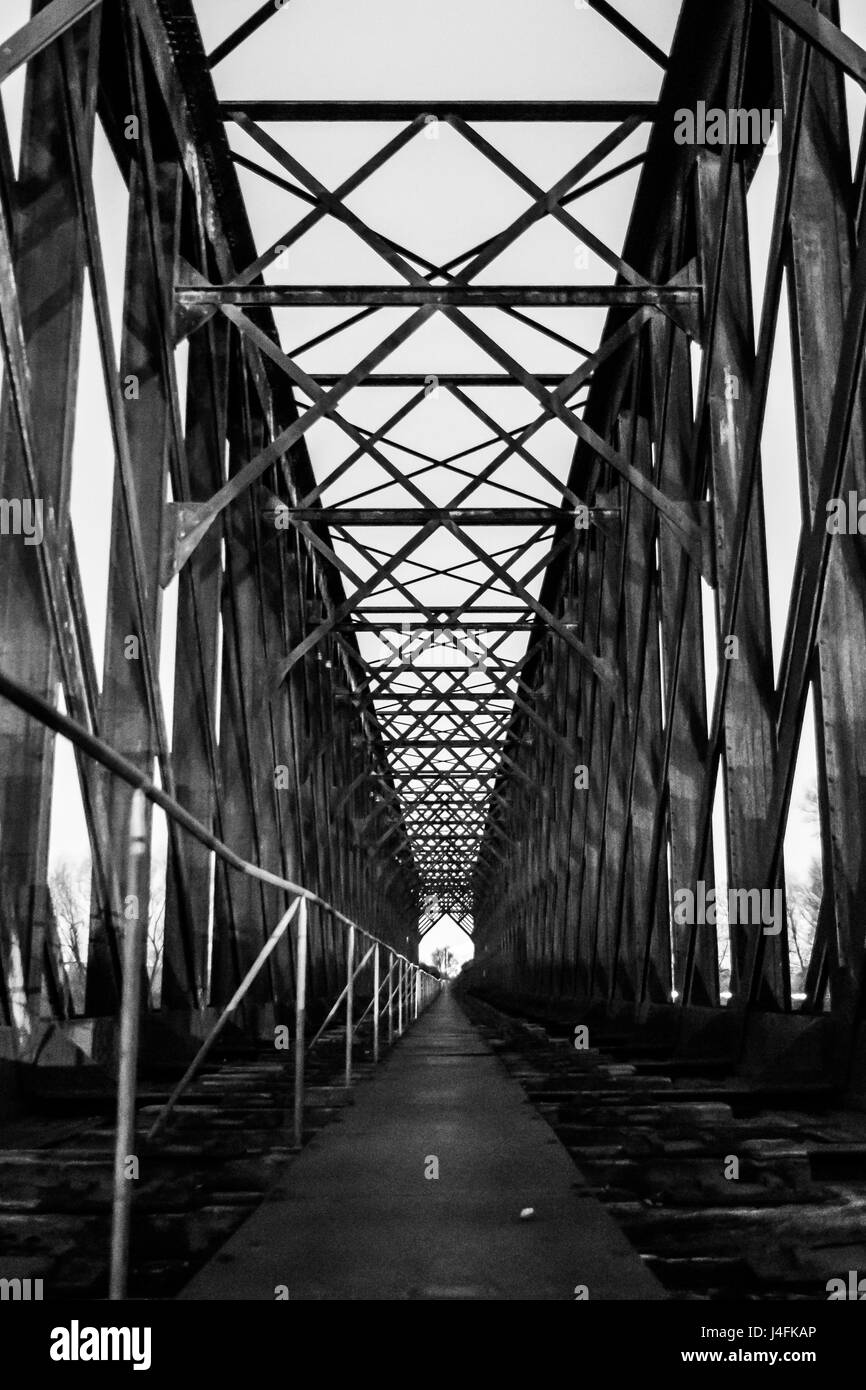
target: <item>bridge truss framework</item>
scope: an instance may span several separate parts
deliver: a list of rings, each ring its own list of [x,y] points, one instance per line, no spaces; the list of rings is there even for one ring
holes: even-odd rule
[[[473,934],[484,978],[517,993],[576,998],[631,1009],[721,1006],[717,929],[673,920],[677,892],[722,877],[731,888],[785,891],[784,844],[804,717],[814,703],[822,885],[799,1011],[833,1020],[840,1064],[850,1057],[863,1003],[863,922],[866,918],[866,588],[860,536],[831,536],[825,522],[830,498],[866,493],[862,358],[866,339],[866,141],[850,160],[844,79],[866,86],[866,53],[840,31],[837,0],[686,0],[669,56],[602,0],[588,3],[664,71],[659,102],[218,101],[211,72],[275,14],[269,4],[206,56],[190,0],[49,0],[0,51],[0,82],[27,65],[20,167],[0,128],[0,329],[3,341],[2,498],[45,502],[43,544],[2,536],[0,686],[0,1024],[70,1016],[47,873],[58,690],[74,743],[93,874],[84,1013],[108,1017],[118,1011],[124,914],[133,890],[126,859],[132,787],[110,755],[162,793],[168,832],[162,1008],[188,1011],[227,1002],[285,906],[282,888],[230,870],[174,808],[247,861],[309,888],[404,952],[446,912]],[[350,210],[349,196],[435,123],[444,122],[529,197],[527,211],[488,241],[443,266],[390,239]],[[69,511],[84,303],[93,315],[115,462],[104,658],[99,678]],[[802,525],[781,654],[774,669],[761,445],[784,295],[788,299]],[[748,192],[764,148],[676,144],[676,112],[707,107],[781,111],[776,199],[762,303],[751,304]],[[391,307],[407,313],[350,371],[312,376],[280,341],[275,314],[307,305],[353,310],[330,334]],[[477,278],[544,217],[554,218],[614,274],[609,285],[497,285]],[[730,924],[729,1017],[792,1012],[787,913],[778,935]],[[387,284],[297,286],[273,277],[285,251],[330,216],[382,258]],[[486,124],[507,121],[599,124],[598,141],[552,188],[540,188],[487,138]],[[400,130],[334,191],[291,153],[292,122],[394,121]],[[399,449],[389,435],[439,391],[477,420],[486,463]],[[97,123],[124,179],[128,201],[125,287],[117,335],[105,268],[106,223],[93,186]],[[490,358],[489,373],[387,373],[386,360],[437,314]],[[575,369],[562,377],[530,372],[472,315],[481,308],[530,325],[574,349]],[[579,218],[581,196],[639,166],[640,184],[622,252],[605,245]],[[242,165],[309,210],[272,246],[255,246],[238,179]],[[309,960],[314,992],[332,996],[346,968],[345,939],[325,912]],[[608,310],[599,346],[583,349],[531,313],[578,306]],[[292,1000],[296,959],[276,951],[250,993],[265,1012]],[[315,474],[304,436],[325,417],[347,435],[350,451],[325,479]],[[161,592],[178,584],[171,728],[160,683]],[[368,386],[393,388],[402,402],[373,433],[353,423],[347,397]],[[550,419],[574,436],[568,478],[550,475],[532,441]],[[516,431],[478,400],[501,386],[532,402],[532,418]],[[708,700],[703,605],[712,590],[717,674]],[[372,460],[400,501],[385,508],[362,478]],[[424,595],[430,579],[463,586],[444,607]],[[236,153],[226,127],[242,130],[267,163]],[[623,161],[618,148],[648,125],[647,149]],[[185,392],[178,385],[179,344],[188,343]],[[499,493],[495,506],[474,497],[488,484]]]

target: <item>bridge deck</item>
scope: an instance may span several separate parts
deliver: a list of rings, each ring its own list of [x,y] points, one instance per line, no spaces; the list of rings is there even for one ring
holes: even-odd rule
[[[590,1195],[569,1156],[447,991],[399,1044],[374,1079],[360,1087],[343,1123],[322,1133],[293,1162],[266,1201],[192,1281],[181,1297],[188,1299],[273,1300],[277,1285],[287,1286],[291,1300],[572,1300],[577,1285],[586,1285],[590,1299],[654,1299],[665,1295],[613,1221]],[[439,1180],[424,1175],[438,1159]],[[532,1219],[519,1218],[525,1207],[535,1208]]]

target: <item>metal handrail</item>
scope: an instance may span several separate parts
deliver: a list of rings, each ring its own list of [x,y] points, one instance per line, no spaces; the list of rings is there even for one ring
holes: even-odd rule
[[[294,1147],[299,1150],[303,1139],[306,990],[309,903],[315,903],[346,928],[346,985],[309,1047],[313,1046],[345,998],[345,1077],[347,1087],[352,1085],[354,1022],[354,981],[373,955],[374,997],[357,1024],[374,1008],[373,1062],[380,1061],[380,1015],[388,1010],[388,1044],[394,1041],[393,998],[398,995],[398,1037],[404,1033],[404,994],[406,1014],[416,1020],[441,986],[441,980],[359,925],[314,892],[242,858],[107,743],[0,669],[0,695],[62,736],[134,789],[130,827],[130,868],[137,866],[144,826],[142,797],[150,801],[230,867],[295,896],[293,902],[275,927],[145,1136],[151,1142],[164,1128],[181,1096],[191,1083],[230,1018],[297,915],[293,1124]],[[140,957],[144,946],[140,922],[128,922],[125,936],[113,1199],[109,1298],[122,1300],[126,1295],[132,1185],[125,1170],[134,1141],[141,983]],[[357,933],[372,944],[356,968],[354,962]],[[380,946],[389,952],[388,970],[384,981],[380,969]],[[383,1007],[379,1007],[383,986],[388,996]],[[390,988],[396,964],[398,984]]]
[[[307,1050],[311,1051],[319,1039],[324,1033],[343,1000],[347,996],[349,987],[348,983],[343,988],[315,1035],[307,1045]],[[353,971],[353,980],[359,975],[374,952],[378,943],[373,944]]]
[[[146,1136],[148,1141],[153,1141],[165,1126],[178,1101],[193,1080],[231,1015],[238,1007],[266,961],[281,940],[303,900],[298,897],[280,920],[230,1000],[224,1007],[219,1017],[185,1072],[160,1111]]]
[[[262,868],[239,855],[211,832],[182,806],[109,745],[0,669],[0,695],[69,740],[133,788],[141,791],[145,797],[231,867],[271,886],[287,891],[321,907],[346,926],[354,928],[373,940],[379,940],[320,896],[298,884]]]

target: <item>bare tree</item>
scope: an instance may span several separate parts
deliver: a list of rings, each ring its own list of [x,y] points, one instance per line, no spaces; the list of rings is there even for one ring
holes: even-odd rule
[[[443,946],[436,949],[432,955],[432,963],[441,975],[448,977],[455,973],[453,968],[457,963],[456,958],[447,946]]]
[[[75,866],[70,861],[60,861],[49,873],[48,885],[54,912],[61,967],[64,972],[71,1002],[75,1011],[80,1013],[84,1010],[89,924],[90,867],[86,861]]]
[[[54,910],[61,963],[75,1012],[82,1013],[85,1005],[88,942],[89,938],[91,868],[88,860],[76,866],[68,861],[58,861],[49,873],[48,885]],[[154,866],[153,884],[150,896],[147,923],[146,970],[151,1006],[158,1006],[160,997],[164,941],[165,889],[160,866]]]
[[[819,849],[808,864],[805,875],[801,880],[792,882],[789,875],[787,899],[787,913],[789,933],[789,949],[792,971],[792,989],[796,992],[802,988],[813,948],[823,894],[823,868]],[[815,827],[816,833],[820,837],[820,808],[817,786],[814,782],[807,788],[800,806],[803,821]]]
[[[823,893],[823,877],[820,859],[816,857],[810,863],[805,880],[789,887],[787,909],[790,942],[799,972],[796,988],[800,988],[807,969],[813,946]]]
[[[155,880],[151,885],[147,930],[146,967],[151,1006],[159,1007],[161,999],[166,898],[165,883],[165,875],[161,866]]]
[[[732,971],[731,965],[730,932],[728,910],[727,885],[717,888],[715,903],[716,909],[717,956],[718,958],[719,988],[721,995],[730,992]]]

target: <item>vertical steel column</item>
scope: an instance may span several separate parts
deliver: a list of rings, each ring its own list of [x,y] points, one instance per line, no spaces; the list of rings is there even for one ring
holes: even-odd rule
[[[835,539],[829,560],[817,647],[815,686],[817,696],[817,781],[822,806],[824,899],[833,909],[821,913],[813,952],[815,991],[812,1007],[820,1006],[824,980],[830,978],[833,1012],[848,1022],[862,1012],[864,921],[866,917],[866,673],[861,656],[866,648],[866,586],[861,537],[841,535]],[[799,414],[801,499],[806,527],[812,522],[827,441],[828,409],[839,367],[854,252],[849,141],[842,70],[816,51],[812,54],[791,210],[788,282],[794,385]],[[862,392],[855,406],[844,486],[866,498],[866,449]],[[797,38],[780,24],[776,66],[786,107],[790,107],[790,65]],[[817,9],[835,24],[839,22],[838,0],[819,0]]]
[[[228,509],[225,519],[225,572],[222,595],[223,647],[219,753],[223,826],[229,843],[253,862],[264,862],[260,828],[261,781],[266,775],[272,790],[275,763],[255,737],[263,712],[264,669],[261,649],[253,533],[260,523],[251,497],[244,496]],[[223,871],[219,875],[215,895],[212,1002],[222,1005],[256,956],[269,928],[262,886],[251,878],[239,883]],[[259,436],[261,422],[250,420],[251,387],[245,354],[236,340],[231,350],[228,428],[230,447],[229,474],[241,467],[253,439]],[[252,1005],[261,1006],[272,998],[270,966],[257,977],[248,995]]]
[[[379,943],[377,942],[374,947],[373,970],[373,993],[374,997],[373,1018],[373,1055],[374,1063],[378,1063],[380,1048],[380,966]]]
[[[599,970],[597,909],[602,849],[600,832],[603,822],[605,798],[606,756],[604,733],[606,699],[597,681],[585,679],[582,684],[581,716],[585,737],[585,762],[589,770],[589,788],[585,796],[582,848],[583,866],[581,881],[579,944],[580,991],[590,994],[597,990],[606,995],[608,982],[603,963]],[[605,588],[603,539],[592,530],[584,535],[584,558],[583,579],[587,594],[583,623],[582,640],[596,651],[604,639]]]
[[[583,830],[585,822],[587,792],[575,787],[576,769],[584,763],[580,697],[582,676],[581,664],[576,654],[569,648],[565,654],[565,679],[563,685],[563,696],[565,716],[564,733],[576,754],[569,781],[566,835],[567,866],[565,875],[562,944],[562,988],[564,994],[574,996],[578,990],[577,964],[578,953],[580,892],[583,868]],[[581,599],[578,583],[577,557],[573,557],[566,572],[563,588],[565,603],[569,610],[573,604],[576,612]],[[514,935],[509,922],[510,955],[512,975],[517,974]]]
[[[346,957],[346,1023],[345,1052],[345,1086],[350,1087],[352,1083],[353,1037],[354,983],[355,928],[353,923],[348,929],[348,935]]]
[[[579,732],[579,765],[586,765],[590,770],[589,788],[574,793],[570,829],[570,927],[568,935],[569,989],[575,995],[585,993],[588,988],[589,974],[586,922],[583,909],[588,857],[588,829],[590,825],[590,803],[593,795],[592,756],[593,681],[586,679],[582,666],[578,666],[569,687],[576,728]],[[577,629],[583,640],[596,641],[595,634],[589,627],[591,558],[591,532],[584,532],[567,578],[564,599],[578,625]],[[514,972],[516,977],[522,972],[524,948],[515,916],[513,931],[517,938],[514,956]]]
[[[567,756],[560,750],[555,771],[556,821],[553,833],[554,914],[552,936],[551,992],[560,995],[568,995],[570,984],[569,899],[572,864],[572,846],[571,827],[576,793],[574,787],[577,743],[576,728],[577,712],[572,697],[574,668],[578,658],[572,649],[560,643],[558,649],[558,663],[549,702],[542,707],[550,709],[554,729],[562,731],[567,745],[575,752],[575,756]],[[564,584],[564,612],[568,606],[567,590],[570,574],[567,569]]]
[[[25,83],[19,176],[16,184],[4,122],[1,117],[3,207],[14,216],[14,272],[30,375],[30,419],[42,508],[54,510],[60,539],[69,538],[68,553],[51,557],[64,583],[77,569],[68,512],[81,327],[85,249],[70,158],[60,45],[54,44],[28,63]],[[54,734],[4,700],[0,705],[0,854],[5,902],[0,925],[0,970],[14,932],[30,1014],[38,1017],[43,965],[42,934],[53,918],[47,884],[49,834],[54,761]],[[2,538],[3,563],[0,567],[0,626],[5,670],[46,698],[54,699],[58,669],[54,630],[41,588],[39,547],[11,534]],[[8,374],[4,382],[0,467],[2,498],[31,504],[22,451],[8,389]],[[94,15],[70,33],[83,59],[85,115],[80,137],[86,159],[91,157],[95,93],[94,72],[99,56],[99,20]],[[79,718],[87,691],[74,701],[66,691],[70,713]],[[94,782],[93,768],[79,760],[82,783]],[[99,853],[93,821],[88,826],[95,859]],[[92,809],[85,794],[85,816]]]
[[[661,653],[666,706],[668,702],[676,668],[678,672],[675,700],[667,733],[671,750],[666,787],[656,788],[653,818],[659,857],[650,870],[660,876],[665,872],[665,841],[669,841],[671,890],[690,888],[696,853],[696,830],[700,806],[707,738],[707,723],[701,577],[665,524],[659,527]],[[653,427],[658,462],[655,484],[674,500],[692,503],[699,489],[698,472],[690,457],[692,434],[692,373],[688,342],[683,332],[659,315],[649,323]],[[695,975],[692,1003],[715,1004],[718,995],[716,950],[711,927],[696,933]],[[675,924],[671,931],[674,985],[682,998],[690,928]],[[656,899],[650,896],[641,906],[641,933],[645,941],[655,925]],[[667,820],[668,832],[658,835],[658,819]],[[677,256],[666,268],[675,273],[679,268]],[[679,612],[677,600],[682,592],[684,605]],[[706,863],[713,863],[711,846]]]
[[[290,776],[288,824],[291,828],[293,856],[298,866],[298,881],[315,885],[319,884],[317,835],[310,791],[309,766],[310,744],[307,720],[308,707],[304,663],[299,662],[290,672],[284,684],[287,746],[282,760]],[[303,539],[294,528],[277,542],[282,553],[284,638],[287,651],[298,645],[307,634],[305,582],[306,569],[302,554]],[[325,995],[334,992],[337,974],[328,968],[330,928],[319,916],[319,929],[310,939],[309,968],[311,987],[315,993]]]
[[[775,762],[774,691],[763,495],[759,477],[749,504],[748,535],[741,585],[749,601],[740,603],[735,634],[721,633],[722,640],[735,635],[740,648],[730,667],[725,708],[724,768],[729,887],[751,890],[776,887],[761,881],[764,840]],[[719,614],[726,612],[731,577],[735,526],[743,467],[743,452],[752,392],[755,353],[752,305],[748,278],[743,272],[750,262],[744,167],[737,162],[732,179],[715,341],[706,347],[711,356],[708,433],[716,532]],[[712,281],[722,208],[720,159],[715,153],[701,152],[697,164],[701,250],[705,283]],[[763,1003],[786,1007],[788,991],[787,924],[783,911],[780,935],[763,938]],[[756,926],[730,925],[732,988],[735,995],[748,988],[747,963],[755,957],[760,931]]]
[[[303,1141],[305,1051],[305,1029],[307,962],[308,906],[305,898],[300,905],[298,916],[295,982],[295,1058],[294,1081],[294,1143],[296,1148],[301,1148]]]
[[[669,1003],[672,987],[667,862],[662,854],[657,865],[651,863],[653,808],[661,771],[662,710],[659,635],[659,612],[655,540],[657,532],[654,513],[649,502],[633,492],[629,501],[626,541],[625,643],[631,725],[630,733],[631,791],[627,812],[629,831],[629,854],[622,866],[623,880],[620,897],[624,951],[638,985],[638,999],[645,993],[653,1003]],[[631,439],[634,465],[647,477],[652,477],[653,467],[649,420],[643,416],[623,415],[622,424]],[[653,934],[648,953],[639,929],[642,921]],[[651,903],[647,903],[649,887],[656,884]],[[648,905],[651,915],[643,914]]]
[[[100,723],[103,738],[151,777],[158,739],[149,692],[158,686],[158,671],[147,668],[147,658],[157,661],[162,604],[159,583],[159,563],[170,444],[169,388],[164,376],[161,305],[167,287],[159,282],[151,235],[159,235],[169,274],[173,274],[177,248],[180,170],[171,160],[155,166],[158,189],[157,229],[150,227],[145,151],[139,150],[131,164],[129,213],[120,376],[125,385],[123,404],[134,490],[129,513],[118,471],[115,476]],[[114,1012],[119,1000],[111,939],[113,924],[101,914],[92,918],[89,946],[86,1005],[88,1013]],[[123,783],[111,778],[106,790],[112,844],[122,844],[129,818],[131,791]],[[141,867],[140,906],[144,918],[149,915],[149,850]],[[149,802],[146,811],[149,841],[151,818]],[[146,596],[140,613],[138,594]],[[139,573],[139,558],[146,568]]]
[[[288,698],[284,685],[269,693],[271,698],[255,699],[255,684],[266,690],[275,663],[283,654],[282,610],[284,589],[278,553],[283,547],[283,536],[274,532],[272,518],[262,515],[262,508],[254,506],[250,532],[251,588],[250,636],[253,640],[249,665],[254,674],[249,711],[251,745],[258,766],[253,782],[258,840],[263,863],[287,870],[292,860],[291,879],[299,878],[288,831],[290,818],[282,813],[285,790],[277,787],[277,769],[287,764],[285,735]],[[273,956],[270,966],[271,998],[275,1004],[293,990],[290,956]],[[272,427],[265,417],[257,427],[252,419],[249,426],[254,449],[262,447],[270,437]],[[262,895],[266,921],[278,910],[278,894],[267,888]],[[259,413],[258,392],[250,390],[249,413]],[[275,469],[267,484],[276,488],[278,481]]]
[[[179,574],[175,660],[172,752],[178,800],[209,828],[219,818],[216,783],[218,771],[216,700],[219,673],[217,663],[222,579],[221,554],[222,527],[218,523],[209,531]],[[193,335],[189,343],[185,440],[191,501],[205,501],[221,486],[226,428],[228,323],[219,315]],[[170,844],[167,875],[162,1000],[165,1007],[180,1008],[189,1004],[188,982],[190,963],[206,1000],[209,982],[207,978],[211,853],[189,836],[184,844],[185,864],[194,916],[191,924],[193,961],[188,963],[177,884],[174,848]]]
[[[623,800],[626,771],[624,760],[627,741],[630,693],[626,688],[621,691],[621,699],[615,704],[599,689],[597,696],[596,718],[599,724],[599,749],[603,760],[596,773],[603,781],[603,806],[601,822],[596,831],[600,844],[600,860],[595,903],[596,939],[595,968],[602,973],[595,992],[634,999],[634,983],[617,976],[617,950],[621,924],[615,915],[616,903],[615,881],[626,852],[626,831]],[[621,658],[622,636],[622,528],[618,526],[602,539],[603,551],[602,599],[598,649],[605,654],[625,684],[626,668]],[[619,482],[614,489],[621,506],[625,508],[625,484]],[[615,423],[612,433],[617,437]]]

